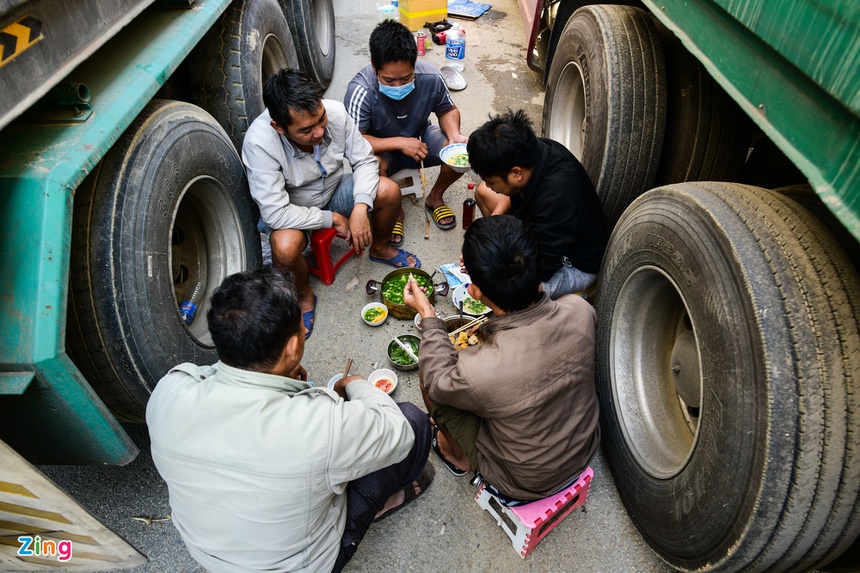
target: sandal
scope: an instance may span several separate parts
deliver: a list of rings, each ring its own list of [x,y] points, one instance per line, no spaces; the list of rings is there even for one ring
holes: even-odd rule
[[[404,237],[404,229],[401,221],[397,221],[389,235],[394,236],[400,237],[398,241],[389,240],[388,244],[393,247],[398,248],[403,245]]]
[[[415,266],[411,268],[421,268],[421,263],[417,256],[402,249],[397,249],[398,254],[388,259],[383,259],[368,255],[370,260],[373,262],[378,262],[390,265],[396,268],[406,268],[410,267],[408,259],[410,256],[414,258],[415,262]]]
[[[454,228],[456,225],[456,218],[454,213],[449,206],[442,204],[434,209],[425,203],[424,205],[427,212],[431,214],[435,224],[440,230],[448,230]],[[451,218],[453,219],[450,223],[444,224],[440,223],[441,219]]]
[[[468,470],[463,470],[459,468],[446,458],[444,457],[438,444],[438,434],[439,430],[438,426],[434,425],[433,430],[433,434],[431,444],[431,448],[433,452],[450,472],[455,476],[460,477],[466,474]]]
[[[378,517],[373,519],[374,523],[382,520],[398,511],[417,499],[424,494],[432,483],[435,476],[435,471],[432,465],[428,463],[425,467],[421,475],[417,480],[404,489],[404,500],[401,504],[390,509]],[[418,484],[419,491],[415,493],[415,484]]]

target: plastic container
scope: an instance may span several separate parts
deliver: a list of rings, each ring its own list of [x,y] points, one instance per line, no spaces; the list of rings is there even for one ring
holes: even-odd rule
[[[197,281],[189,299],[182,302],[179,306],[179,313],[186,325],[190,325],[195,319],[198,308],[197,304],[199,301],[200,295],[202,288],[202,284]]]
[[[465,57],[466,47],[465,31],[456,22],[448,32],[447,30],[445,55],[447,60],[453,61],[462,64]]]

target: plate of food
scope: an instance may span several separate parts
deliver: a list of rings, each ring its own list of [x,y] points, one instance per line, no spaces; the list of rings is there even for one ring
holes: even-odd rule
[[[492,311],[491,309],[479,301],[473,298],[468,294],[467,285],[461,285],[452,289],[452,301],[455,307],[459,310],[461,300],[463,303],[463,314],[475,317],[489,315]]]
[[[395,368],[401,370],[413,370],[418,368],[418,362],[396,342],[393,340],[389,343],[387,351],[390,364]],[[420,338],[411,334],[406,334],[395,337],[411,350],[413,355],[417,357],[420,346]]]
[[[465,173],[471,170],[466,143],[455,143],[443,147],[438,156],[453,170],[460,173]]]

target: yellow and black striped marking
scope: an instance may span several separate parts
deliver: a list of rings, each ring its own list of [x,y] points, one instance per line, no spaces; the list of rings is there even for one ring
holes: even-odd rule
[[[0,67],[1,67],[32,46],[42,38],[42,22],[36,18],[31,16],[25,16],[16,22],[7,26],[0,31]]]

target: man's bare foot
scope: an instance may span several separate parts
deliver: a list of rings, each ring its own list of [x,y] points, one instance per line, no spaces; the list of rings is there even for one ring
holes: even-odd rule
[[[389,497],[384,506],[374,517],[374,521],[378,521],[394,513],[419,497],[427,490],[434,480],[435,474],[433,466],[428,463],[425,467],[420,477],[408,487],[393,494]]]
[[[384,248],[378,250],[373,247],[372,246],[368,254],[375,259],[380,259],[384,261],[389,261],[400,256],[398,249],[386,244]],[[397,261],[401,267],[405,266],[410,267],[417,267],[420,263],[416,256],[409,253],[406,254],[408,255],[405,259],[406,264],[403,264],[403,260]]]
[[[469,471],[473,469],[469,460],[465,453],[459,448],[455,448],[447,439],[442,431],[437,432],[437,441],[439,449],[445,458],[459,469],[462,470]]]

